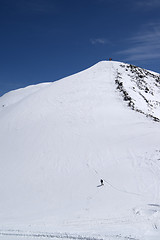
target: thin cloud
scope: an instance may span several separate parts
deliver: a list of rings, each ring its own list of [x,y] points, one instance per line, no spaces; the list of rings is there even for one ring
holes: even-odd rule
[[[107,39],[103,38],[93,38],[95,39],[90,39],[90,41],[93,45],[100,44],[105,45],[103,44],[108,44],[109,42]]]
[[[126,60],[130,60],[128,61],[135,60],[144,60],[146,61],[150,59],[155,59],[160,58],[160,24],[153,24],[153,23],[148,25],[149,30],[146,30],[142,31],[135,36],[129,39],[128,38],[128,43],[132,46],[122,51],[119,51],[118,54],[124,55]]]
[[[153,8],[160,6],[160,1],[158,0],[138,0],[140,1],[136,1],[136,5],[139,7],[144,8],[146,9],[147,7],[149,11],[152,7]]]

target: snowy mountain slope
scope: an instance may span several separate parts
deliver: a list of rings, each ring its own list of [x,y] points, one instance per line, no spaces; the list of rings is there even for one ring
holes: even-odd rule
[[[160,74],[155,73],[132,65],[126,64],[120,64],[117,68],[117,74],[116,79],[115,81],[117,85],[117,89],[119,89],[122,93],[125,101],[128,101],[128,107],[129,105],[132,109],[144,114],[148,117],[150,117],[155,121],[160,121]]]
[[[52,83],[40,83],[42,84],[33,85],[23,88],[12,91],[8,93],[7,93],[0,98],[0,106],[1,106],[0,110],[4,109],[3,108],[13,104],[17,103],[23,99],[31,95],[50,84]]]
[[[160,176],[160,131],[159,124],[144,116],[149,114],[158,119],[160,115],[158,107],[151,109],[142,95],[147,99],[151,99],[154,93],[153,101],[159,102],[158,93],[159,89],[158,74],[148,77],[148,83],[144,75],[148,90],[145,96],[145,90],[141,89],[133,76],[138,76],[130,71],[131,67],[122,63],[103,61],[84,71],[56,82],[35,86],[10,93],[0,98],[1,109],[0,114],[0,188],[1,195],[0,202],[0,215],[1,229],[33,229],[56,232],[58,231],[74,233],[85,232],[89,234],[97,233],[104,234],[111,233],[115,236],[122,233],[124,236],[141,237],[148,233],[159,234],[160,224],[159,220],[160,214],[159,202],[160,196],[160,188],[159,184]],[[124,89],[131,98],[127,101],[132,103],[139,112],[134,111],[123,101],[122,96]],[[98,187],[101,177],[104,181],[104,186]],[[123,90],[116,88],[121,85]],[[145,114],[140,114],[141,110]]]

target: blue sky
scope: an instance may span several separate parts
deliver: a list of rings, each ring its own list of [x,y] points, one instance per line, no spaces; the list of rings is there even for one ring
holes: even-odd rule
[[[13,0],[0,0],[0,95],[11,90],[37,83],[54,81],[85,69],[102,60],[107,60],[110,56],[114,60],[130,63],[148,69],[155,71],[160,73],[160,0]]]

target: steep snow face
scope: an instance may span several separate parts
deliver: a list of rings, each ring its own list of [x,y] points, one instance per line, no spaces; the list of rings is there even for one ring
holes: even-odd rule
[[[125,101],[128,101],[128,106],[132,108],[132,109],[144,114],[148,117],[150,117],[155,121],[160,121],[160,74],[155,73],[132,65],[126,64],[117,64],[117,66],[113,65],[116,67],[116,76],[115,81],[117,85],[117,89],[121,91]]]
[[[152,88],[155,102],[158,94],[159,81],[155,86],[150,75],[146,81],[148,90],[141,89],[135,79],[130,66],[120,63],[103,61],[86,70],[56,82],[34,86],[9,93],[0,98],[1,109],[0,114],[0,190],[1,194],[0,203],[0,219],[3,223],[3,227],[9,224],[13,227],[28,224],[36,228],[50,227],[51,231],[85,231],[92,232],[112,230],[119,234],[126,232],[138,236],[148,231],[153,231],[160,228],[159,218],[160,214],[159,202],[160,196],[159,182],[160,178],[160,131],[159,124],[145,117],[144,115],[130,109],[122,99],[125,90],[131,98],[127,101],[132,103],[135,109],[141,110],[147,115],[151,113],[146,101],[143,97],[153,96],[150,92]],[[159,118],[158,106],[153,116]],[[104,186],[100,186],[100,179],[104,179]]]

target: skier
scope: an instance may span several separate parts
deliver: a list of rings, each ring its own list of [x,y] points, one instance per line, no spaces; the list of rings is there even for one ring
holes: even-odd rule
[[[100,180],[102,186],[103,184],[104,186],[103,179]]]

